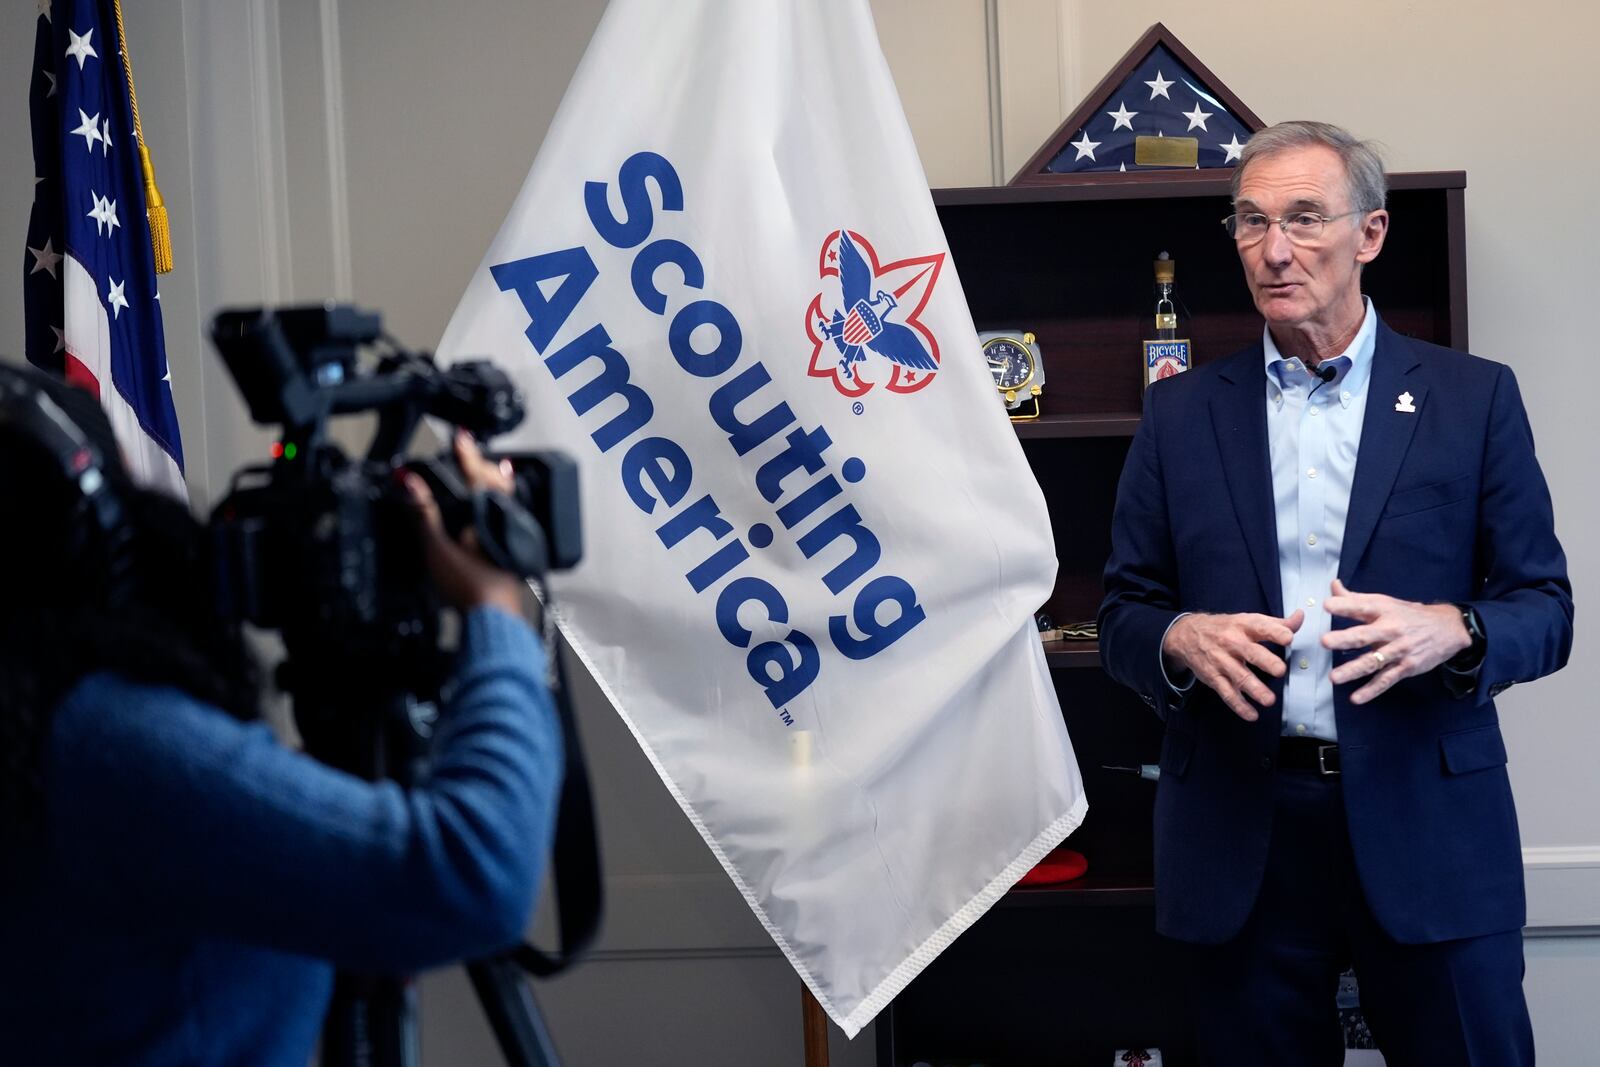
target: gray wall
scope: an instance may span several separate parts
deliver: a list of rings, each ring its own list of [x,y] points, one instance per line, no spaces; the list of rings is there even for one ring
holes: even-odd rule
[[[415,0],[150,0],[127,11],[146,127],[173,219],[179,269],[162,283],[174,384],[197,504],[214,502],[233,469],[265,448],[202,341],[203,317],[220,305],[336,296],[383,309],[392,332],[412,344],[431,346],[523,178],[603,6],[600,0],[436,5]],[[1324,117],[1386,142],[1393,170],[1465,169],[1472,347],[1515,367],[1530,409],[1580,601],[1600,576],[1594,541],[1596,447],[1577,386],[1592,359],[1589,282],[1599,230],[1591,186],[1600,158],[1587,116],[1589,42],[1600,32],[1593,6],[1530,0],[1509,9],[1478,0],[1213,2],[1038,0],[873,0],[881,35],[933,185],[985,184],[1010,176],[1149,24],[1162,20],[1265,120]],[[538,991],[568,1063],[764,1064],[800,1062],[799,985],[597,692],[583,684],[578,700],[595,771],[612,914],[594,961]],[[1600,986],[1600,782],[1590,763],[1600,741],[1588,667],[1600,654],[1600,641],[1580,618],[1573,669],[1505,695],[1502,711],[1524,832],[1531,906],[1528,987],[1541,1052],[1549,1062],[1589,1062],[1600,1037],[1590,1004]],[[8,15],[0,53],[0,247],[20,263],[32,184],[25,105],[33,22],[27,8]],[[484,1063],[487,1037],[458,975],[428,979],[425,1041],[430,1063]],[[20,285],[0,285],[0,352],[14,352],[21,333]],[[871,1063],[871,1030],[846,1047],[835,1030],[835,1064]],[[1312,46],[1289,47],[1296,27],[1313,27]]]

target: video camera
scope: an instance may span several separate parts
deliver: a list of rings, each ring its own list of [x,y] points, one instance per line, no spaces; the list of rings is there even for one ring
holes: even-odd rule
[[[283,427],[270,464],[240,470],[210,520],[218,608],[223,618],[281,630],[292,658],[335,661],[349,668],[382,662],[392,671],[437,642],[439,606],[426,575],[415,515],[399,475],[411,470],[428,481],[452,537],[471,526],[484,553],[496,565],[525,579],[572,566],[582,557],[577,475],[572,459],[556,452],[493,454],[512,463],[515,486],[512,496],[470,490],[450,450],[421,459],[404,456],[422,416],[431,415],[484,439],[510,431],[524,418],[523,401],[506,374],[485,360],[439,368],[428,354],[403,350],[382,332],[379,314],[331,305],[225,310],[214,317],[211,334],[256,423]],[[328,434],[331,417],[362,412],[376,413],[377,423],[365,458],[349,458]],[[363,369],[358,359],[363,346],[380,350],[374,369]]]
[[[428,354],[405,351],[383,332],[378,314],[332,305],[221,311],[212,322],[212,338],[246,401],[253,422],[283,427],[270,464],[241,469],[209,521],[216,600],[222,618],[281,631],[288,656],[279,668],[279,684],[293,696],[295,720],[307,750],[321,760],[370,779],[389,778],[408,785],[424,764],[432,717],[447,670],[439,640],[441,611],[426,570],[415,508],[398,475],[409,470],[427,480],[452,537],[471,527],[484,554],[500,568],[527,579],[574,566],[582,556],[577,473],[573,460],[557,452],[485,453],[489,459],[511,461],[512,494],[471,490],[451,450],[417,460],[404,455],[423,416],[430,415],[483,439],[511,431],[524,419],[523,401],[506,374],[485,360],[439,368]],[[547,976],[574,962],[598,928],[602,895],[588,778],[558,656],[551,665],[566,757],[553,863],[562,947],[553,954],[526,945],[467,967],[509,1063],[555,1065],[553,1045],[518,969]],[[397,978],[339,975],[325,1027],[321,1063],[335,1065],[413,1062],[416,1008],[407,984]],[[377,424],[364,458],[349,458],[329,436],[333,416],[374,412]],[[375,367],[363,370],[358,358],[363,348],[379,350]]]

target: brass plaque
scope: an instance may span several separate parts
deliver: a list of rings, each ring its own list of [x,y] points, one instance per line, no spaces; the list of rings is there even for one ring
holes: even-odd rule
[[[1195,167],[1198,163],[1199,139],[1188,137],[1154,137],[1141,135],[1136,138],[1135,153],[1135,165],[1146,166]]]

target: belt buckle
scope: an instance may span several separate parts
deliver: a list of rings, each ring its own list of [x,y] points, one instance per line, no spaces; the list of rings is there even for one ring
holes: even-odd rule
[[[1327,767],[1326,760],[1327,753],[1330,749],[1337,753],[1338,749],[1337,744],[1326,744],[1317,746],[1317,768],[1320,775],[1325,777],[1340,776],[1342,772],[1340,768],[1336,767],[1331,769]]]

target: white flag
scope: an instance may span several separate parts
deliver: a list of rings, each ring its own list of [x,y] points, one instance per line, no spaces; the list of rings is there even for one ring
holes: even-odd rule
[[[442,359],[489,356],[508,368],[528,397],[528,419],[497,447],[561,448],[581,464],[585,561],[550,582],[564,632],[757,916],[832,1018],[851,1036],[1083,818],[1086,800],[1031,615],[1051,593],[1056,566],[1046,505],[998,400],[865,2],[612,0],[515,204],[463,298],[440,346]]]

